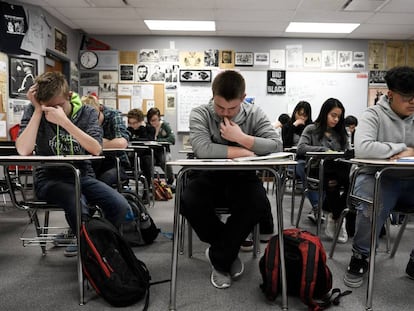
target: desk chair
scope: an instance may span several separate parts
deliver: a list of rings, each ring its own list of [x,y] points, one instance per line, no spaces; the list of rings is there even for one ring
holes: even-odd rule
[[[306,196],[309,191],[318,191],[318,199],[317,222],[317,226],[316,235],[319,235],[321,226],[321,219],[322,207],[324,192],[323,186],[324,180],[324,163],[325,159],[317,157],[311,156],[307,159],[305,167],[306,179],[306,185],[304,185],[297,217],[296,222],[296,228],[299,228],[299,224]],[[311,168],[318,165],[318,177],[311,177]]]
[[[29,246],[37,245],[41,247],[42,255],[45,256],[47,251],[46,247],[48,243],[52,243],[58,233],[50,233],[48,229],[60,229],[59,234],[62,229],[68,229],[66,226],[65,228],[59,227],[49,227],[49,211],[62,211],[57,205],[51,204],[34,198],[33,194],[30,195],[27,193],[28,189],[26,189],[12,176],[10,167],[4,165],[4,174],[13,206],[21,210],[27,211],[29,215],[30,221],[34,224],[36,232],[36,237],[23,237],[25,232],[23,232],[21,239],[23,246]],[[44,219],[42,225],[39,219],[38,214],[39,211],[44,211]]]
[[[317,223],[316,235],[320,234],[321,225],[322,221],[322,207],[325,193],[324,184],[325,166],[328,160],[332,161],[342,160],[346,152],[309,152],[306,154],[307,158],[305,171],[307,184],[302,194],[300,206],[296,223],[296,227],[299,227],[299,223],[303,208],[304,202],[306,195],[309,191],[317,191],[318,193]],[[318,167],[318,176],[311,176],[311,171],[313,167]]]

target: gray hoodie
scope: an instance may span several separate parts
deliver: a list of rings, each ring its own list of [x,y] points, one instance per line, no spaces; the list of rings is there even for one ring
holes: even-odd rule
[[[403,119],[392,110],[387,96],[383,95],[379,100],[376,105],[369,108],[363,113],[358,126],[355,132],[355,157],[362,158],[385,159],[405,150],[409,147],[414,147],[414,114]]]
[[[227,158],[227,146],[240,146],[236,143],[228,141],[221,137],[220,132],[220,124],[223,120],[214,111],[213,101],[211,100],[208,104],[199,106],[193,109],[190,114],[190,137],[192,148],[197,158]],[[258,106],[242,102],[240,112],[231,120],[239,125],[242,131],[249,135],[255,136],[254,144],[252,150],[256,155],[265,155],[274,152],[282,151],[282,141],[279,134],[276,131],[265,114]]]

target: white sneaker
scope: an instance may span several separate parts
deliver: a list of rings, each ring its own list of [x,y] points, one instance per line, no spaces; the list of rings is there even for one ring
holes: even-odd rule
[[[329,239],[333,239],[335,234],[336,228],[336,223],[334,219],[333,220],[333,215],[332,213],[328,213],[327,220],[325,228],[325,234]]]
[[[346,229],[346,219],[344,218],[339,234],[338,239],[338,243],[346,243],[348,240],[348,235]]]

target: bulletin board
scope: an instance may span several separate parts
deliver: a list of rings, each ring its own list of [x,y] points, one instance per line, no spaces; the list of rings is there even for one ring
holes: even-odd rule
[[[165,98],[164,83],[141,83],[127,84],[121,83],[123,84],[118,84],[118,96],[117,109],[123,113],[127,113],[130,109],[137,108],[142,110],[145,114],[150,108],[155,107],[160,110],[161,115],[164,115],[165,104],[164,103]]]

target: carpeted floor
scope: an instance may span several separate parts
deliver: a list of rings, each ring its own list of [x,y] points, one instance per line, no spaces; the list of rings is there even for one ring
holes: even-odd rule
[[[20,238],[27,225],[27,213],[15,210],[8,202],[6,207],[0,209],[0,310],[60,310],[64,311],[83,310],[107,310],[114,309],[90,289],[86,291],[86,305],[79,306],[79,297],[77,284],[76,259],[63,257],[63,247],[51,247],[46,256],[42,256],[39,247],[23,247]],[[206,245],[193,236],[193,258],[189,258],[185,255],[179,257],[177,292],[177,310],[193,311],[198,310],[280,310],[281,302],[280,296],[274,303],[267,302],[259,288],[261,279],[258,267],[258,258],[253,260],[252,253],[239,253],[246,266],[245,274],[228,289],[224,290],[215,289],[210,283],[210,267],[204,255]],[[393,310],[411,310],[414,303],[414,295],[409,294],[413,291],[414,281],[406,277],[404,272],[412,245],[409,238],[413,233],[414,226],[409,224],[395,258],[390,260],[385,251],[385,240],[382,238],[377,256],[374,289],[374,310],[388,311]],[[173,210],[173,200],[166,202],[157,202],[150,212],[162,232],[154,244],[144,247],[134,248],[136,255],[148,265],[153,281],[163,280],[170,277],[171,253],[171,240],[169,239],[172,228]],[[334,280],[334,287],[346,289],[342,281],[343,275],[351,254],[351,241],[345,244],[338,245],[333,259],[328,259],[328,264],[332,271]],[[353,290],[352,294],[342,298],[340,305],[331,308],[335,310],[365,310],[366,284],[360,288]],[[148,310],[169,310],[169,283],[151,286],[150,305]],[[284,213],[285,227],[290,227],[290,195],[286,193],[284,201]],[[308,310],[297,297],[289,297],[289,310]],[[65,225],[64,218],[61,212],[52,212],[52,224]],[[315,227],[303,216],[300,226],[314,232]],[[144,304],[140,302],[122,310],[141,310]],[[331,243],[322,235],[323,242],[328,252]],[[33,224],[28,225],[25,235],[33,232]],[[398,229],[393,225],[391,234],[394,238]],[[274,196],[268,195],[274,207]],[[306,214],[310,206],[306,206],[304,212]],[[261,244],[262,251],[266,244]],[[298,206],[299,196],[296,200]]]

